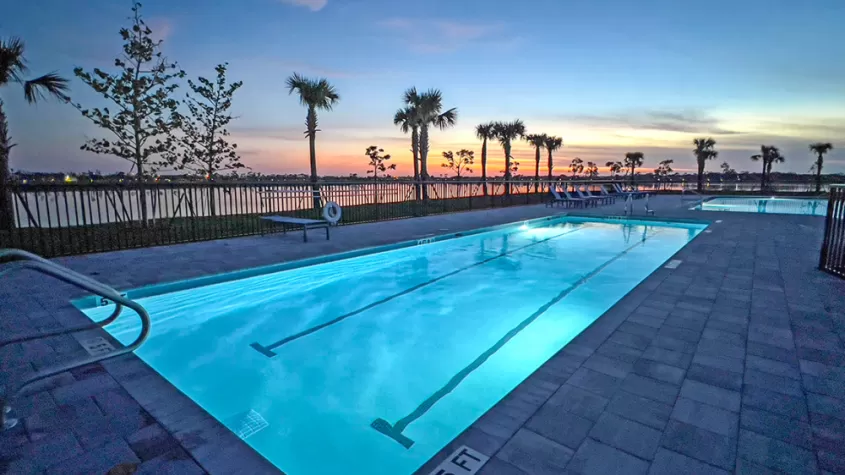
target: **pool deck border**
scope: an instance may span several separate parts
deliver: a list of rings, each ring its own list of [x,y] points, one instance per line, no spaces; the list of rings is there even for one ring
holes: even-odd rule
[[[660,197],[650,202],[661,220],[719,220],[674,256],[684,262],[676,269],[659,268],[416,472],[425,475],[461,444],[491,457],[480,474],[609,473],[614,466],[632,473],[678,473],[681,469],[711,473],[772,469],[813,473],[845,471],[845,403],[840,398],[845,387],[845,304],[835,297],[845,295],[845,282],[815,269],[823,219],[810,216],[688,211],[677,197]],[[0,433],[0,469],[14,473],[103,473],[118,463],[138,463],[139,473],[280,473],[272,465],[133,354],[57,376],[33,389],[16,405],[25,421],[14,430]],[[58,261],[121,289],[337,252],[353,241],[299,244],[273,235],[68,258]],[[31,289],[40,279],[27,276],[11,281],[11,290],[0,288],[0,328],[5,334],[84,324],[88,319],[69,301],[79,296],[73,290],[53,289],[46,301],[33,301]],[[339,228],[334,240],[359,236],[365,242],[376,225],[395,226],[395,233],[375,245],[420,237],[423,229],[467,229],[559,214],[561,210],[532,206]],[[100,330],[32,345],[17,345],[0,353],[3,371],[23,375],[61,358],[85,355],[78,341],[94,337],[112,338]],[[619,204],[569,214],[587,218],[619,214]],[[172,268],[160,269],[161,259],[175,261]],[[130,272],[126,263],[140,264],[140,271]],[[105,264],[122,265],[103,275]],[[267,243],[282,243],[286,248],[267,248]],[[246,258],[237,255],[248,248],[253,252]]]

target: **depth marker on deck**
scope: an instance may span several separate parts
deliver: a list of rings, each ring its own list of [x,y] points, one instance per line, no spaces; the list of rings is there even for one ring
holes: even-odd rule
[[[669,269],[676,269],[682,262],[682,260],[675,259],[670,261],[664,266],[664,268]]]
[[[477,473],[489,459],[489,457],[463,444],[433,470],[428,475],[441,475],[450,474],[473,475]]]
[[[92,356],[97,356],[112,352],[114,349],[113,345],[105,339],[101,337],[97,337],[93,338],[80,341],[80,343],[87,352]]]

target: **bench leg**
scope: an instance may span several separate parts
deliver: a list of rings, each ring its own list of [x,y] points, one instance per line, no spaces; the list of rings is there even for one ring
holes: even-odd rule
[[[307,226],[303,226],[303,241],[306,242],[307,242]]]
[[[329,226],[327,226],[325,227],[326,233],[326,240],[330,240],[330,235]]]

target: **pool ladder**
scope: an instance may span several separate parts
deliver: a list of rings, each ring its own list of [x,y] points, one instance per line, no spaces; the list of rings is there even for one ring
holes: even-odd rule
[[[70,370],[133,352],[146,340],[150,329],[150,320],[147,311],[139,304],[127,298],[111,287],[29,252],[16,249],[0,249],[0,265],[12,266],[0,270],[1,275],[15,268],[29,269],[52,277],[114,302],[116,307],[108,318],[88,325],[20,337],[0,342],[0,348],[8,345],[61,335],[75,333],[104,327],[114,322],[120,315],[124,306],[137,312],[142,324],[140,334],[132,343],[120,349],[106,354],[93,356],[45,368],[19,383],[6,387],[4,393],[0,395],[0,430],[10,429],[16,425],[18,420],[10,416],[12,400],[31,384]]]

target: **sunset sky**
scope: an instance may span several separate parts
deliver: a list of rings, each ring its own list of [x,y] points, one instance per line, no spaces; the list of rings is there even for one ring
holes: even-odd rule
[[[761,143],[779,145],[787,161],[775,170],[807,172],[813,159],[806,146],[818,140],[833,142],[836,148],[826,159],[826,172],[845,172],[845,0],[729,0],[691,1],[663,0],[538,0],[519,2],[500,0],[443,0],[408,2],[392,0],[249,0],[213,2],[194,0],[147,0],[142,11],[156,36],[165,40],[163,51],[192,77],[212,75],[215,64],[229,61],[229,79],[245,81],[235,100],[232,140],[238,143],[245,164],[263,173],[295,173],[308,171],[308,146],[303,136],[305,111],[283,86],[291,72],[329,78],[342,97],[335,110],[319,114],[318,163],[321,174],[366,173],[365,147],[378,144],[394,157],[400,175],[411,174],[410,140],[391,123],[406,87],[441,89],[446,107],[458,107],[458,125],[451,130],[433,132],[429,171],[440,174],[441,151],[468,148],[481,153],[473,128],[484,121],[522,119],[530,132],[562,136],[565,146],[557,155],[558,172],[575,156],[602,164],[609,160],[621,160],[626,151],[644,151],[647,171],[664,159],[675,159],[676,170],[694,169],[691,140],[698,135],[715,137],[721,156],[707,166],[715,171],[723,160],[738,170],[757,171],[759,165],[748,160]],[[110,69],[122,46],[118,31],[131,11],[129,0],[41,0],[10,3],[0,21],[0,36],[22,36],[33,75],[55,71],[71,79],[73,67]],[[128,162],[79,150],[86,137],[105,136],[70,106],[54,103],[26,106],[20,89],[10,85],[2,90],[13,137],[12,168],[33,171],[129,171]],[[85,106],[107,105],[75,77],[70,95]],[[526,144],[518,144],[514,153],[523,173],[533,173],[533,153]],[[504,168],[501,147],[491,144],[489,173],[496,176]]]

